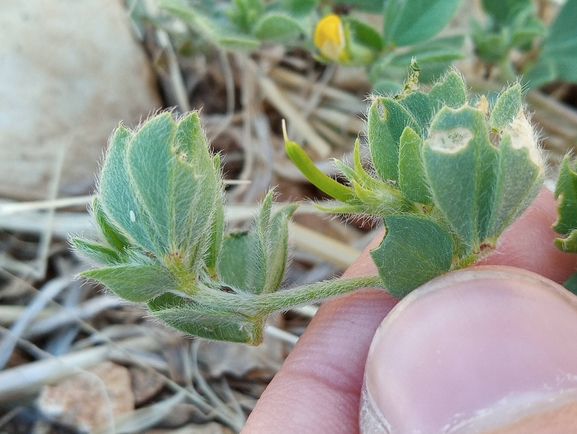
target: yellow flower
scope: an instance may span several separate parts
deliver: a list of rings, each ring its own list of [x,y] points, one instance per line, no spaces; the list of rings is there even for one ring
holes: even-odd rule
[[[346,43],[343,25],[341,18],[335,14],[329,14],[321,19],[316,26],[314,34],[314,43],[324,57],[333,61],[341,61],[343,62],[348,60],[348,55],[346,49]]]

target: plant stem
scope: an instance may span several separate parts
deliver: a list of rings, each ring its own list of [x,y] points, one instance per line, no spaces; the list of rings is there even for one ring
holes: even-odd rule
[[[200,292],[195,295],[195,300],[201,303],[205,303],[217,306],[225,311],[240,313],[252,317],[264,316],[277,311],[281,311],[344,294],[363,288],[375,288],[384,289],[383,284],[379,276],[363,276],[357,277],[338,279],[314,283],[287,290],[271,293],[257,295],[239,294],[232,294],[220,291],[209,290]]]
[[[258,296],[251,307],[260,314],[268,314],[277,311],[286,310],[301,305],[322,300],[354,291],[363,288],[377,288],[384,289],[382,281],[379,276],[363,276],[318,282],[283,291]]]

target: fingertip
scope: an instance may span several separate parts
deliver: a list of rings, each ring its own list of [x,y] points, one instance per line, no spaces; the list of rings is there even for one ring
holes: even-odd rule
[[[444,432],[450,428],[462,432],[478,432],[472,429],[492,429],[496,426],[525,421],[536,413],[555,412],[564,405],[577,402],[577,299],[563,288],[549,280],[530,272],[506,267],[474,267],[437,278],[415,291],[397,305],[385,319],[375,334],[367,359],[361,416],[361,425],[364,433]],[[539,432],[528,427],[525,432]]]

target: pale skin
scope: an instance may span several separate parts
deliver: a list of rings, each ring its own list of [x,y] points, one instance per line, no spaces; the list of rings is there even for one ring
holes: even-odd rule
[[[375,331],[383,319],[398,301],[383,291],[371,289],[363,289],[355,293],[325,302],[257,404],[242,432],[246,434],[277,433],[294,434],[354,434],[359,432],[358,422],[359,402],[367,353]],[[551,192],[543,190],[537,199],[520,219],[503,235],[497,252],[484,260],[484,264],[508,265],[533,271],[556,282],[563,282],[577,268],[577,256],[560,252],[551,244],[556,235],[550,227],[556,218],[556,206]],[[565,406],[556,416],[546,413],[525,418],[519,426],[504,426],[490,433],[546,432],[551,434],[556,433],[577,432],[577,405]],[[346,272],[345,276],[358,276],[375,274],[376,270],[368,252],[381,241],[377,239]],[[543,426],[549,427],[544,432]]]

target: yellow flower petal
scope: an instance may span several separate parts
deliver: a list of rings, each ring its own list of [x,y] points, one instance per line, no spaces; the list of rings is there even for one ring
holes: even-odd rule
[[[347,59],[346,49],[345,51],[346,44],[342,21],[338,15],[334,14],[330,14],[320,19],[316,26],[314,34],[314,43],[324,57],[334,61],[343,61]]]

